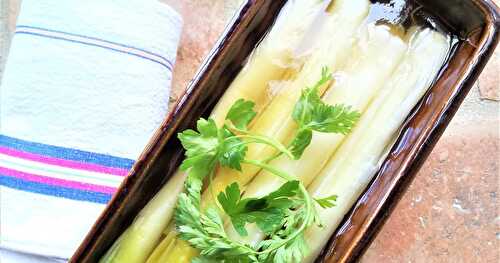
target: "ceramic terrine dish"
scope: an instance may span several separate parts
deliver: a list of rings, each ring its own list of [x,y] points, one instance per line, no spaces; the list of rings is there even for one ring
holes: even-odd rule
[[[499,9],[491,0],[246,0],[170,114],[164,121],[109,204],[69,262],[149,262],[357,262],[422,165],[479,75],[498,42]]]

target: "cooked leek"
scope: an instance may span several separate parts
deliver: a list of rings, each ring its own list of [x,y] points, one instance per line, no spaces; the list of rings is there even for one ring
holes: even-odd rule
[[[335,78],[329,83],[323,85],[318,89],[323,101],[329,104],[346,104],[361,113],[361,118],[352,132],[346,136],[338,134],[314,132],[311,142],[299,160],[291,160],[283,155],[276,155],[276,149],[263,144],[249,144],[245,156],[246,160],[258,160],[269,161],[269,166],[295,177],[305,185],[312,196],[318,199],[337,195],[336,207],[317,210],[324,227],[312,226],[305,231],[305,238],[311,249],[304,262],[313,262],[343,218],[373,177],[405,118],[434,80],[449,50],[449,40],[438,32],[428,29],[413,28],[405,37],[395,35],[392,27],[385,25],[365,24],[370,7],[369,0],[297,0],[288,1],[272,29],[253,53],[245,66],[229,87],[210,116],[218,126],[224,125],[226,115],[230,107],[239,99],[254,101],[257,116],[248,128],[251,133],[264,136],[283,144],[289,143],[295,135],[297,128],[291,113],[304,88],[314,84],[323,67],[327,66],[334,74]],[[178,195],[184,187],[185,173],[178,170],[172,178],[142,210],[131,225],[112,246],[99,262],[148,262],[190,262],[199,252],[177,236],[172,218]],[[228,185],[236,182],[242,189],[245,197],[262,197],[279,188],[285,181],[256,166],[242,164],[242,172],[218,166],[209,189],[203,193],[201,203],[203,208],[217,205],[214,200],[215,195],[225,190]],[[246,225],[247,237],[241,237],[228,222],[226,231],[231,239],[255,245],[264,238],[264,234],[253,224]],[[193,220],[188,225],[196,225],[197,220]],[[212,243],[208,243],[208,250],[212,250]],[[189,216],[192,209],[183,214]],[[261,253],[257,247],[254,254]],[[293,206],[292,211],[300,210]],[[197,239],[189,237],[190,242]]]
[[[336,0],[332,6],[331,14],[325,13],[325,21],[323,26],[319,28],[321,36],[329,36],[314,44],[298,76],[286,87],[281,90],[273,99],[262,115],[257,119],[251,129],[253,133],[271,137],[281,142],[285,142],[288,137],[292,135],[296,128],[296,124],[291,117],[291,113],[296,102],[300,96],[303,88],[314,85],[323,67],[327,66],[334,71],[347,61],[356,28],[367,15],[369,8],[369,2],[365,0],[360,1]],[[214,193],[218,193],[234,182],[244,186],[259,172],[259,168],[249,165],[242,165],[242,172],[227,168],[220,168],[211,184]],[[260,144],[249,145],[246,158],[262,160],[270,157],[276,152],[273,148]],[[212,194],[205,192],[202,203],[206,206],[213,204]],[[321,87],[320,94],[327,90],[327,84]]]
[[[312,227],[306,230],[306,241],[310,244],[314,244],[312,251],[304,262],[313,262],[343,218],[366,187],[377,170],[379,163],[384,155],[384,151],[390,144],[404,120],[429,87],[441,67],[448,52],[449,43],[446,37],[434,31],[426,29],[412,34],[409,49],[402,62],[391,77],[382,91],[370,105],[356,127],[311,185],[308,190],[314,197],[319,198],[332,195],[338,195],[336,208],[318,210],[325,228]]]
[[[365,25],[359,30],[360,34],[350,55],[348,64],[340,70],[341,80],[333,84],[329,91],[322,97],[325,102],[331,104],[342,104],[349,105],[359,112],[363,113],[366,107],[392,73],[401,60],[407,48],[406,44],[397,36],[391,35],[390,28],[383,26]],[[285,172],[293,174],[307,186],[320,171],[345,137],[340,134],[315,132],[311,143],[302,156],[300,160],[291,160],[284,156],[272,161],[271,165]],[[247,188],[245,193],[245,197],[257,197],[264,196],[278,188],[283,184],[284,180],[265,171],[261,172]],[[256,226],[247,227],[249,234],[244,240],[234,230],[232,226],[225,228],[234,240],[241,240],[253,245],[260,241],[264,235]],[[353,32],[357,32],[356,28],[348,28]],[[351,21],[342,21],[352,25]],[[339,23],[339,26],[348,26]]]
[[[232,83],[214,109],[211,116],[216,122],[219,125],[223,123],[228,110],[235,101],[242,98],[256,102],[254,109],[257,113],[261,113],[271,100],[273,93],[269,91],[269,84],[273,81],[286,79],[290,75],[294,74],[286,74],[294,71],[301,65],[295,58],[296,49],[301,45],[304,35],[323,5],[329,1],[323,0],[319,1],[303,0],[297,0],[285,5],[279,17],[269,33],[251,56],[248,62]]]
[[[296,102],[300,96],[303,88],[314,85],[323,67],[327,66],[332,70],[336,69],[347,61],[353,38],[356,28],[366,16],[369,10],[369,2],[365,0],[361,1],[337,0],[328,12],[324,14],[324,24],[317,30],[321,30],[319,36],[328,36],[327,40],[314,43],[304,65],[296,78],[285,88],[279,91],[269,105],[255,122],[251,129],[253,133],[271,137],[283,143],[295,130],[296,126],[290,115]],[[202,197],[202,204],[205,208],[214,204],[213,193],[219,193],[232,183],[236,182],[244,187],[259,171],[259,167],[248,165],[242,165],[242,172],[236,171],[229,168],[219,168],[211,184],[211,191],[205,191]],[[257,144],[248,145],[246,158],[261,160],[270,157],[274,154],[274,149],[268,146]],[[193,252],[193,257],[198,256],[196,251],[179,245],[171,249],[170,254],[174,255],[178,254],[175,250],[189,251]],[[179,262],[178,258],[172,257],[165,262]],[[320,93],[326,92],[327,84],[321,87]],[[355,25],[343,24],[344,19]]]
[[[163,229],[168,225],[168,221],[172,216],[176,203],[176,198],[172,198],[172,193],[179,193],[183,188],[183,184],[185,177],[185,173],[181,172],[177,172],[170,180],[168,184],[159,191],[156,195],[141,211],[135,219],[131,226],[125,231],[99,262],[144,262],[155,247]]]
[[[243,70],[239,73],[217,105],[211,115],[218,125],[222,124],[229,108],[235,101],[242,98],[255,102],[255,110],[259,113],[268,105],[273,96],[269,91],[269,83],[282,80],[285,76],[292,75],[285,72],[294,71],[297,63],[294,59],[294,52],[302,40],[303,36],[319,11],[328,1],[296,0],[286,5],[275,25],[268,35],[254,52]],[[177,198],[176,194],[183,190],[183,179],[186,175],[182,172],[177,172],[174,177],[143,210],[136,220],[122,235],[100,261],[105,262],[144,262],[148,257],[161,237],[162,232],[169,223],[172,217],[173,209]]]

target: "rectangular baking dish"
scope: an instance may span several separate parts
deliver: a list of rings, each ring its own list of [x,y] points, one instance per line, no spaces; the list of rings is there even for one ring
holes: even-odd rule
[[[498,29],[500,25],[499,9],[491,0],[416,0],[426,11],[437,17],[448,30],[459,38],[447,62],[438,79],[408,117],[395,144],[371,183],[344,220],[316,262],[356,262],[367,248],[426,159],[482,70],[493,52],[498,41]],[[287,0],[247,0],[232,21],[193,79],[185,93],[157,131],[121,186],[69,262],[97,262],[119,236],[129,225],[141,209],[171,177],[183,159],[183,150],[175,135],[179,132],[194,126],[196,120],[202,116],[208,116],[210,112],[243,65],[246,59],[270,27]]]

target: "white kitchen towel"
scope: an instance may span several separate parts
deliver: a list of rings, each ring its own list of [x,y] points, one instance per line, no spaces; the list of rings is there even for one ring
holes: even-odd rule
[[[71,256],[109,200],[167,113],[172,70],[181,29],[181,18],[173,9],[155,0],[23,0],[0,91],[0,248],[64,259]]]

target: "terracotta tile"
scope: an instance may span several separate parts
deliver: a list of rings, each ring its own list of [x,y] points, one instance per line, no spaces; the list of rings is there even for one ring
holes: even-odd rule
[[[11,34],[15,28],[16,20],[19,10],[20,0],[0,0],[0,9],[1,7],[0,14],[0,78],[3,71],[3,67],[7,56],[10,45]]]
[[[180,46],[179,47],[177,61],[174,68],[173,87],[171,95],[171,102],[176,101],[183,93],[188,84],[192,79],[203,60],[213,46],[223,31],[226,20],[224,14],[224,1],[202,0],[181,1],[175,0],[161,0],[168,4],[178,11],[183,17],[184,23]],[[171,108],[174,104],[175,103],[171,103]]]
[[[8,27],[11,32],[15,29],[17,16],[19,12],[21,1],[22,0],[8,0],[9,4],[8,5],[8,14],[9,12],[8,21]]]
[[[494,54],[489,63],[486,67],[483,74],[480,76],[479,83],[479,87],[481,94],[481,98],[493,100],[500,101],[500,49],[497,49]]]
[[[363,262],[412,262],[416,263],[461,262],[498,262],[500,258],[500,218],[498,197],[500,193],[500,138],[499,133],[500,119],[497,102],[480,102],[478,93],[473,91],[470,95],[407,192],[363,258]]]
[[[467,138],[456,138],[440,142],[440,146],[427,163],[365,256],[363,262],[498,262],[499,256],[498,250],[500,243],[498,230],[500,219],[497,214],[498,198],[498,162],[492,158],[499,157],[484,158],[498,152],[499,145],[498,138],[490,134],[479,136],[473,139]],[[481,148],[476,147],[478,143],[484,144]]]

